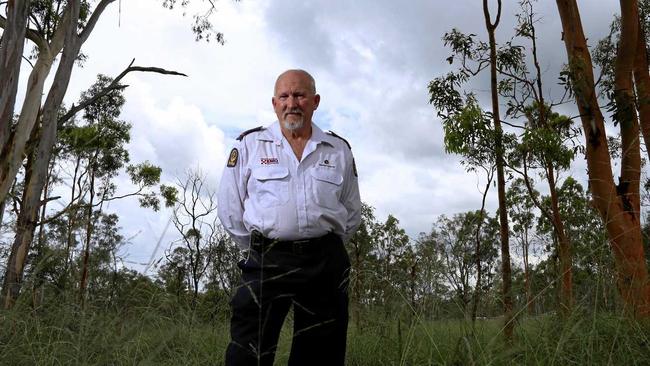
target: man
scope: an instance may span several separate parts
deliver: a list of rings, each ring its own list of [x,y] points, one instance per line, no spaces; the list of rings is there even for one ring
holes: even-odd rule
[[[265,128],[260,127],[243,133],[230,153],[221,181],[218,197],[218,215],[223,225],[238,245],[247,252],[247,258],[239,262],[242,280],[232,300],[231,341],[226,352],[226,365],[236,366],[255,365],[272,365],[281,327],[289,310],[293,304],[293,336],[289,365],[344,365],[348,312],[347,280],[350,264],[344,244],[360,225],[361,209],[356,168],[350,148],[346,141],[332,133],[325,133],[311,121],[320,101],[313,77],[304,70],[288,70],[277,78],[272,102],[278,121]]]

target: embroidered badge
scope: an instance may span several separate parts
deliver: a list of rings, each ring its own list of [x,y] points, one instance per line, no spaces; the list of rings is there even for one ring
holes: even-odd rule
[[[238,160],[238,156],[239,154],[237,149],[235,148],[233,148],[230,153],[227,164],[228,165],[226,166],[231,168],[236,166]]]
[[[261,164],[264,165],[278,164],[279,162],[277,158],[261,158]]]
[[[335,168],[336,166],[332,164],[331,164],[330,160],[326,159],[320,163],[319,162],[319,166],[327,168]]]

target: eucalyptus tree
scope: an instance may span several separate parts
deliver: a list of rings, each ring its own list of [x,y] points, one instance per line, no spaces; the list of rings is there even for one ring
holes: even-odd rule
[[[112,304],[118,296],[119,288],[118,279],[120,271],[123,266],[119,257],[119,252],[122,247],[127,244],[127,239],[120,233],[119,218],[117,214],[110,214],[99,211],[95,211],[92,218],[93,224],[93,229],[96,234],[92,236],[92,255],[84,255],[83,259],[79,264],[81,268],[81,274],[86,273],[87,283],[82,283],[82,288],[87,286],[88,293],[86,297],[96,303],[102,303],[108,305]]]
[[[455,214],[451,219],[444,215],[440,216],[435,223],[426,241],[435,246],[435,251],[440,254],[439,261],[443,267],[442,273],[448,286],[453,290],[455,302],[464,316],[470,316],[468,306],[473,299],[473,295],[478,270],[475,265],[475,256],[478,256],[480,264],[485,280],[479,285],[483,286],[482,292],[490,288],[491,277],[495,275],[495,267],[497,263],[497,248],[500,238],[498,221],[494,218],[488,217],[482,218],[479,211],[470,212]],[[474,250],[475,230],[483,218],[486,222],[481,227],[480,235],[482,243],[481,250],[477,255]]]
[[[583,28],[578,6],[576,0],[557,0],[557,6],[560,16],[568,61],[568,80],[579,111],[585,138],[585,153],[588,167],[589,185],[594,202],[606,226],[617,269],[618,287],[630,316],[645,318],[650,317],[650,284],[641,231],[640,198],[640,175],[641,167],[640,144],[640,133],[650,126],[650,114],[647,107],[650,102],[650,81],[645,37],[639,16],[639,3],[635,0],[625,0],[620,2],[621,16],[621,30],[614,65],[612,116],[620,129],[621,140],[620,153],[620,175],[618,185],[614,180],[612,169],[612,156],[608,142],[604,116],[598,100],[592,60]]]
[[[569,314],[573,302],[571,270],[571,243],[565,231],[557,197],[558,173],[568,168],[579,147],[570,147],[567,142],[573,141],[578,132],[571,125],[570,119],[553,111],[554,107],[565,102],[563,98],[554,102],[545,95],[537,43],[538,38],[535,26],[537,21],[532,0],[520,0],[514,37],[499,47],[475,40],[476,35],[466,35],[456,30],[445,35],[444,39],[455,53],[448,59],[451,63],[460,60],[463,72],[452,73],[433,82],[429,90],[446,97],[439,100],[453,107],[458,105],[458,93],[454,99],[454,91],[445,91],[440,88],[458,88],[483,69],[494,64],[494,70],[500,78],[497,83],[492,77],[493,92],[498,92],[507,107],[504,114],[510,133],[494,135],[494,146],[503,146],[504,163],[509,170],[520,174],[530,197],[537,208],[553,224],[554,234],[558,239],[563,283],[561,301],[562,314]],[[532,186],[531,171],[540,171],[549,188],[552,205],[542,207]],[[474,61],[475,69],[467,68],[468,60]],[[527,46],[518,45],[517,41],[523,41]],[[527,64],[528,60],[533,65],[531,70]],[[522,131],[514,136],[513,131]],[[504,142],[498,142],[501,135]],[[493,111],[495,98],[493,94]],[[473,123],[480,125],[481,121]]]
[[[121,89],[115,89],[100,98],[95,98],[104,92],[114,80],[100,75],[97,82],[86,92],[82,94],[80,105],[87,105],[81,122],[73,120],[62,125],[58,142],[56,160],[47,161],[35,151],[31,151],[27,163],[27,184],[23,189],[13,243],[3,284],[4,306],[10,308],[20,292],[24,269],[37,226],[41,226],[63,215],[67,215],[66,265],[61,276],[61,284],[67,283],[66,277],[71,259],[71,250],[74,246],[73,229],[80,229],[76,224],[83,220],[85,235],[83,257],[80,282],[80,298],[84,295],[87,281],[88,267],[94,222],[93,215],[101,210],[105,202],[132,196],[140,197],[141,205],[158,209],[161,197],[151,189],[159,183],[161,169],[147,162],[126,166],[129,161],[129,156],[126,146],[130,138],[130,124],[118,119],[124,100]],[[50,177],[48,166],[55,162],[62,165],[71,164],[75,171],[72,181],[68,182],[72,192],[70,201],[60,210],[38,220],[38,209],[49,201],[60,200],[60,196],[46,196],[41,200],[41,190]],[[118,191],[113,179],[121,172],[126,172],[136,188],[131,192]],[[35,183],[31,178],[36,175],[40,175],[39,182]],[[165,192],[165,187],[161,185],[161,190]],[[163,195],[167,201],[171,198]]]
[[[37,219],[35,214],[40,206],[40,197],[47,178],[47,172],[56,138],[58,126],[86,107],[82,105],[71,108],[62,118],[59,114],[75,61],[83,57],[81,50],[104,11],[114,0],[100,0],[93,8],[93,2],[86,0],[33,0],[0,2],[7,16],[0,15],[0,26],[3,30],[0,57],[0,63],[3,67],[0,79],[0,138],[3,148],[0,154],[0,206],[4,205],[8,192],[14,184],[26,154],[28,158],[24,176],[24,189],[29,197],[37,197],[23,202],[22,208],[31,214],[17,226],[22,231],[29,231]],[[4,307],[11,307],[19,289],[24,262],[31,243],[25,241],[18,244],[8,266],[11,270],[10,286],[3,286]],[[209,39],[209,35],[214,34],[219,43],[223,43],[223,35],[213,29],[209,16],[214,10],[214,3],[207,0],[208,11],[195,16],[192,29],[199,39]],[[30,61],[31,71],[27,81],[27,91],[17,121],[13,123],[13,113],[20,67],[23,59]],[[158,68],[134,66],[132,62],[97,98],[115,89],[124,88],[118,81],[130,72],[139,71],[183,75]],[[56,60],[60,56],[59,62],[49,90],[44,101],[45,82]],[[31,58],[24,57],[22,47],[26,39],[34,45]],[[161,5],[172,8],[176,0],[162,0]],[[182,1],[180,5],[186,7],[191,1]]]
[[[524,185],[528,190],[530,198],[540,212],[548,218],[551,223],[559,247],[560,271],[562,278],[560,305],[562,314],[568,315],[572,309],[573,297],[571,241],[564,227],[564,218],[561,214],[557,191],[559,172],[568,169],[578,148],[572,148],[566,144],[575,138],[579,132],[572,126],[571,119],[553,111],[554,107],[565,102],[564,97],[557,101],[552,101],[546,94],[544,87],[541,66],[541,59],[538,53],[538,37],[535,24],[538,20],[533,8],[534,0],[521,0],[519,4],[521,9],[517,16],[515,35],[500,51],[499,71],[504,77],[499,86],[499,92],[506,99],[508,107],[505,116],[516,121],[523,119],[524,125],[520,143],[510,159],[512,169],[522,175]],[[550,207],[541,205],[533,188],[530,173],[532,169],[541,171],[541,175],[548,185],[551,201]],[[516,39],[529,43],[528,48],[513,43]],[[526,49],[530,50],[527,57],[532,61],[532,72],[526,62],[527,54]]]
[[[419,309],[424,316],[433,317],[438,317],[440,311],[441,305],[449,295],[449,285],[446,279],[446,270],[444,262],[444,252],[440,251],[436,241],[429,233],[421,232],[414,245],[415,249],[416,259],[419,266],[417,281],[416,296],[419,303]]]
[[[583,305],[595,308],[613,309],[612,290],[615,286],[612,258],[607,253],[607,234],[603,222],[593,204],[591,195],[572,177],[567,177],[558,190],[558,198],[563,203],[560,207],[566,229],[567,235],[571,237],[573,252],[573,265],[576,299],[582,299]],[[538,233],[542,235],[550,235],[554,232],[552,224],[546,216],[540,216],[537,225]],[[542,204],[547,207],[551,205],[551,197],[541,197]],[[558,257],[558,252],[553,248],[547,248],[551,253],[551,257]]]
[[[0,15],[0,27],[3,31],[0,47],[0,130],[0,177],[0,202],[4,202],[21,166],[28,141],[35,127],[40,129],[39,141],[43,141],[38,153],[49,158],[53,142],[56,137],[57,113],[66,92],[75,61],[84,57],[81,53],[81,48],[89,38],[103,12],[116,0],[22,0],[18,1],[0,1],[0,8],[5,10],[5,16]],[[198,40],[216,39],[218,43],[223,43],[223,34],[214,30],[210,17],[215,10],[215,3],[210,0],[201,1],[204,8],[194,15],[192,30]],[[17,122],[13,121],[19,75],[23,59],[30,63],[31,70],[26,83],[26,92]],[[45,93],[45,83],[57,58],[59,62],[49,90]],[[25,57],[23,47],[26,42],[34,46],[29,57]],[[173,8],[177,0],[161,0],[162,7]],[[184,0],[178,3],[183,7],[189,6],[192,1]],[[46,93],[46,99],[41,100]]]
[[[375,253],[377,260],[374,270],[376,278],[375,284],[377,291],[376,296],[380,304],[383,308],[386,319],[405,303],[407,283],[407,265],[405,261],[405,256],[410,247],[410,240],[404,229],[400,227],[399,221],[394,215],[389,215],[386,220],[377,227]]]
[[[537,216],[535,210],[535,205],[522,177],[513,181],[506,192],[506,198],[510,212],[509,215],[512,221],[512,232],[521,245],[523,262],[524,289],[528,314],[531,315],[534,313],[534,298],[531,289],[531,283],[530,274],[531,270],[530,261],[530,253],[533,242],[533,235],[535,231],[535,220]],[[538,191],[533,191],[534,195],[539,196]]]
[[[0,25],[4,29],[27,25],[24,35],[11,32],[3,33],[3,43],[6,37],[8,42],[24,43],[25,37],[35,45],[35,59],[27,83],[27,90],[17,122],[12,124],[12,113],[3,113],[0,122],[0,139],[3,143],[3,149],[0,155],[0,201],[4,200],[20,168],[27,143],[35,126],[40,128],[39,140],[53,141],[42,145],[39,153],[49,156],[56,134],[57,113],[66,91],[74,63],[78,57],[82,46],[88,39],[102,13],[113,0],[103,0],[90,12],[90,3],[86,1],[31,1],[26,10],[27,23],[20,17],[13,17],[11,5],[14,1],[8,3],[9,18],[1,17]],[[58,55],[61,55],[58,66],[44,104],[40,105],[46,80]],[[20,68],[23,54],[18,57],[3,59],[0,63],[13,62],[12,67]],[[7,104],[6,108],[13,110],[13,105]],[[15,90],[7,90],[14,93],[13,99],[15,102]]]
[[[175,295],[177,301],[181,304],[185,302],[192,286],[191,286],[189,254],[189,250],[185,247],[181,246],[176,247],[165,252],[165,256],[166,260],[160,267],[157,272],[157,278],[161,281],[164,288],[167,293]]]
[[[210,253],[205,253],[212,256],[208,269],[206,285],[214,291],[219,291],[218,295],[223,299],[228,299],[232,297],[233,292],[236,288],[240,272],[237,264],[240,259],[242,254],[238,246],[232,240],[229,235],[221,235],[215,244],[214,250]]]
[[[445,128],[445,147],[447,151],[462,154],[472,168],[481,166],[485,169],[492,169],[496,170],[501,246],[502,295],[506,325],[506,337],[511,338],[513,326],[512,313],[511,279],[509,237],[507,211],[505,199],[505,160],[506,152],[514,140],[514,135],[504,132],[501,123],[498,92],[497,55],[495,32],[501,20],[501,1],[497,0],[497,14],[495,20],[491,19],[488,1],[483,0],[483,11],[485,24],[489,39],[488,43],[475,40],[475,35],[466,35],[455,29],[443,36],[445,45],[451,47],[453,54],[446,60],[451,63],[458,61],[460,65],[459,69],[431,81],[429,85],[430,101],[436,108]],[[467,93],[463,96],[459,90],[472,77],[489,68],[490,72],[490,97],[492,109],[489,113],[482,110],[474,94]],[[447,135],[447,129],[459,132],[450,140]]]
[[[491,113],[495,134],[495,153],[497,180],[497,186],[499,206],[500,240],[501,238],[501,258],[502,284],[503,301],[505,320],[505,335],[508,340],[512,339],[514,326],[512,294],[511,285],[512,280],[508,223],[507,210],[505,196],[505,151],[503,139],[503,129],[501,125],[501,117],[499,108],[497,62],[497,49],[495,33],[500,21],[502,6],[501,0],[497,0],[497,15],[493,22],[489,7],[489,0],[483,0],[483,10],[486,29],[488,34],[490,78],[490,89],[492,109]]]
[[[351,269],[349,279],[350,282],[353,318],[357,330],[362,330],[362,308],[369,303],[369,290],[371,286],[370,282],[372,279],[371,273],[374,263],[378,262],[375,256],[375,248],[377,241],[376,237],[380,223],[375,220],[374,207],[362,202],[361,213],[361,222],[359,228],[351,238],[347,247],[351,262]]]

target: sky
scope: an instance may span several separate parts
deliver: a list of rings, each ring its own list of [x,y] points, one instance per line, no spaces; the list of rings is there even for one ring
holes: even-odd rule
[[[194,0],[195,9],[163,9],[156,0],[117,1],[108,8],[82,51],[88,58],[83,67],[74,69],[65,103],[72,104],[100,73],[115,77],[135,58],[135,65],[160,67],[185,73],[188,77],[133,73],[124,78],[126,103],[120,118],[133,124],[129,149],[132,164],[148,160],[163,168],[163,182],[173,183],[189,169],[200,169],[215,191],[230,148],[241,131],[275,121],[271,100],[276,75],[289,68],[302,68],[314,75],[321,102],[313,120],[321,129],[333,131],[349,140],[358,166],[362,201],[372,205],[379,221],[393,214],[413,240],[421,232],[428,232],[438,216],[479,209],[484,178],[465,170],[458,157],[444,152],[442,125],[429,101],[427,83],[456,67],[444,61],[450,54],[440,38],[453,28],[487,39],[480,1],[461,0],[455,1],[413,0],[406,3],[393,0],[315,1],[271,0],[216,1],[217,10],[212,17],[215,29],[224,33],[226,44],[195,42],[191,29],[192,14],[201,9],[202,2]],[[136,200],[113,201],[105,210],[119,214],[123,233],[131,242],[122,250],[129,266],[143,270],[152,258],[159,258],[178,236],[167,225],[171,214],[167,209],[157,212],[139,208]],[[545,80],[550,95],[558,95],[557,72],[566,59],[555,2],[543,0],[537,4],[540,57]],[[605,36],[618,4],[613,0],[578,0],[589,44]],[[511,38],[518,1],[504,0],[501,26],[496,30],[499,42]],[[480,79],[472,88],[483,99],[489,92],[485,79]],[[584,163],[579,156],[570,174],[584,178]],[[491,190],[487,202],[490,213],[496,210],[496,189]],[[121,176],[119,187],[128,190],[127,180]]]

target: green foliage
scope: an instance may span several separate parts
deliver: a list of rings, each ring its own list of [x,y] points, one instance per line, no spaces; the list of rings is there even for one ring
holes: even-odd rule
[[[30,5],[30,20],[34,25],[32,29],[35,29],[48,40],[52,37],[62,19],[63,13],[67,4],[67,0],[31,0]],[[82,0],[80,3],[80,8],[78,29],[83,29],[90,13],[90,2],[86,0]]]
[[[165,184],[161,184],[160,187],[160,195],[164,200],[166,208],[167,207],[171,207],[176,203],[178,199],[177,194],[178,196],[178,191],[176,187],[164,185]]]
[[[474,96],[470,94],[466,98],[465,104],[461,110],[448,119],[443,121],[445,148],[447,152],[458,154],[464,157],[464,162],[469,166],[481,166],[494,164],[494,141],[495,133],[491,125],[491,121],[479,106]]]
[[[101,98],[87,106],[84,110],[84,119],[91,123],[100,123],[109,120],[114,120],[120,117],[122,107],[126,101],[123,95],[121,88],[111,90],[111,91]],[[113,81],[113,78],[102,74],[98,74],[96,82],[87,90],[82,93],[80,99],[79,104],[84,103],[90,100],[106,89]]]
[[[214,1],[210,0],[201,0],[202,3],[207,3],[204,10],[193,15],[193,21],[192,30],[195,35],[195,41],[205,40],[207,42],[213,39],[220,44],[224,44],[225,41],[223,33],[215,31],[212,22],[210,21],[210,17],[216,10]],[[192,0],[161,0],[162,6],[171,10],[172,9],[179,5],[183,8],[187,8],[190,4]],[[200,2],[195,0],[194,3]],[[185,15],[185,10],[182,14]]]
[[[512,157],[512,161],[518,162],[522,159],[527,159],[528,168],[540,168],[544,169],[550,162],[555,170],[564,170],[568,169],[575,156],[577,149],[568,147],[566,141],[574,137],[570,119],[567,117],[551,111],[550,107],[546,106],[545,116],[546,120],[545,122],[540,121],[539,108],[537,104],[532,104],[524,110],[528,119],[528,127],[521,136],[521,141],[516,150],[517,157]]]
[[[508,217],[512,219],[512,229],[514,233],[519,234],[530,231],[534,228],[536,215],[534,202],[526,186],[523,178],[516,178],[510,185],[506,193],[507,205],[509,209],[509,213]],[[539,199],[539,192],[535,191],[533,187],[533,197]]]
[[[96,177],[114,177],[122,167],[129,162],[129,154],[125,147],[130,140],[130,133],[131,125],[118,119],[125,101],[121,90],[114,90],[104,97],[89,105],[84,112],[84,123],[82,124],[72,121],[61,128],[58,134],[57,150],[61,158],[68,158],[83,162],[93,171]],[[81,95],[80,102],[93,98],[113,80],[100,74],[94,84]]]
[[[480,240],[480,250],[478,254],[482,271],[482,291],[489,290],[492,286],[496,268],[496,262],[498,255],[497,250],[499,243],[499,227],[498,220],[478,211],[455,214],[451,219],[442,214],[435,223],[430,234],[422,238],[424,243],[428,243],[438,255],[441,267],[439,270],[444,277],[446,285],[450,286],[453,291],[452,301],[458,305],[459,310],[464,314],[472,298],[477,275],[476,256],[477,239]],[[482,226],[477,236],[478,225]]]
[[[455,73],[451,72],[441,77],[436,78],[430,82],[428,86],[430,97],[430,103],[436,108],[438,117],[445,119],[456,113],[462,109],[464,104],[463,97],[458,89],[467,81],[469,77],[467,73],[462,71]]]
[[[616,305],[617,297],[614,271],[615,267],[608,242],[606,229],[598,212],[592,203],[591,195],[573,177],[568,177],[558,191],[558,199],[560,207],[560,213],[564,219],[564,223],[566,235],[571,238],[572,262],[575,298],[585,306],[605,310],[612,310]],[[553,226],[546,216],[539,216],[537,224],[537,231],[546,241],[545,249],[551,256],[547,259],[548,263],[540,263],[538,267],[549,271],[547,278],[551,278],[553,288],[558,285],[558,272],[551,268],[557,265],[556,261],[558,256],[557,249],[554,245]],[[550,197],[542,197],[542,206],[550,207]],[[547,279],[541,283],[549,283]]]
[[[160,181],[160,177],[162,169],[158,167],[153,165],[147,161],[139,164],[135,165],[128,166],[126,170],[131,179],[132,183],[135,185],[148,187],[156,184]]]

